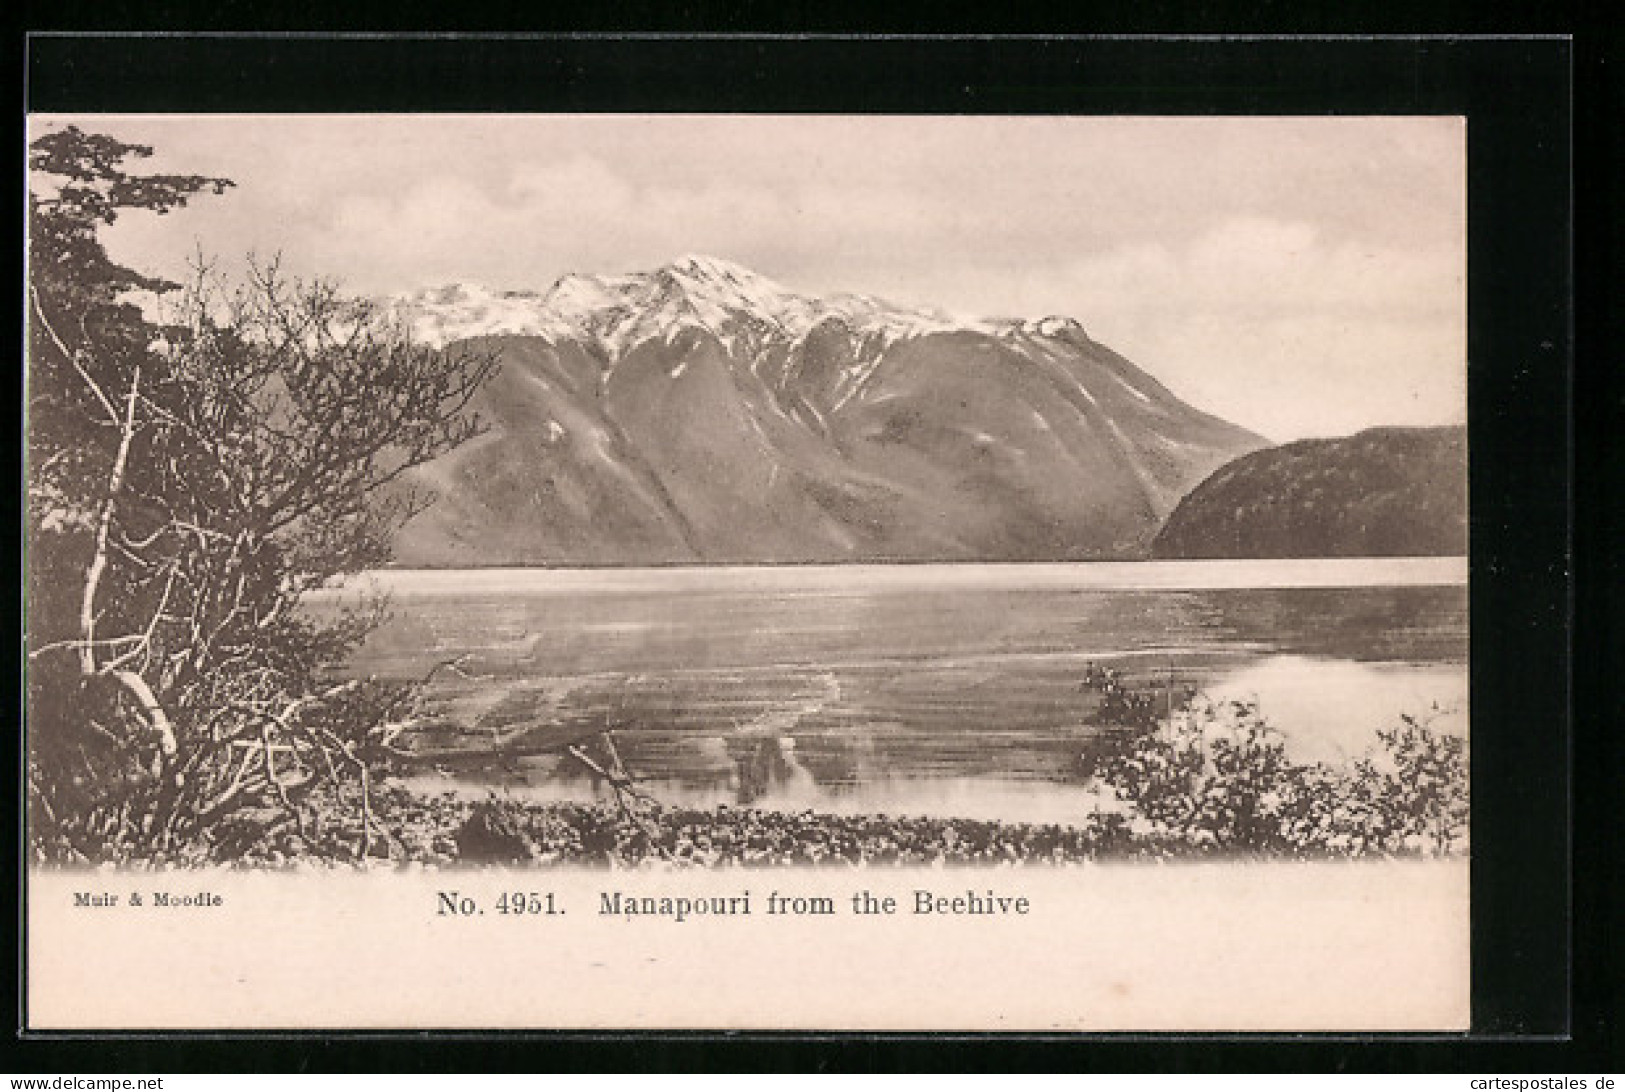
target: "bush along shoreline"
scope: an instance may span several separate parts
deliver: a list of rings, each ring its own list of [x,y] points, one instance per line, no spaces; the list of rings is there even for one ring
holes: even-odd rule
[[[1080,742],[1077,775],[1095,783],[1103,806],[1065,826],[936,817],[666,806],[652,799],[584,803],[530,802],[494,792],[482,800],[448,790],[437,794],[384,778],[374,788],[371,803],[372,836],[365,839],[352,810],[317,808],[318,821],[301,829],[289,822],[268,831],[264,820],[251,817],[235,845],[229,825],[206,859],[151,859],[147,865],[188,865],[221,862],[240,867],[275,868],[321,863],[409,867],[503,866],[514,867],[963,867],[1060,865],[1089,861],[1411,858],[1464,855],[1468,850],[1468,749],[1466,739],[1433,728],[1428,718],[1400,715],[1393,729],[1380,731],[1366,755],[1339,766],[1292,761],[1282,736],[1248,701],[1214,701],[1190,689],[1154,691],[1129,686],[1114,670],[1090,667],[1082,687],[1100,696],[1091,736]]]
[[[1347,765],[1293,761],[1281,732],[1265,720],[1254,701],[1212,699],[1188,689],[1168,699],[1166,719],[1155,718],[1152,697],[1126,688],[1114,671],[1090,667],[1084,686],[1102,692],[1103,732],[1081,759],[1082,772],[1110,788],[1131,814],[1130,834],[1199,851],[1294,857],[1446,856],[1469,851],[1469,751],[1466,738],[1433,727],[1441,709],[1424,716],[1401,713],[1394,727],[1377,731],[1373,747]]]

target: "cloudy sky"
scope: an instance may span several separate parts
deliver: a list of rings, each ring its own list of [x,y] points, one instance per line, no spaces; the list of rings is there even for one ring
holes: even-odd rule
[[[1375,424],[1452,424],[1465,419],[1465,127],[1459,118],[1233,119],[692,116],[119,116],[31,119],[33,132],[68,122],[156,147],[143,168],[225,175],[238,187],[167,217],[126,217],[107,236],[114,255],[147,270],[174,275],[199,248],[225,262],[279,251],[291,269],[336,277],[357,293],[384,294],[453,281],[543,290],[564,272],[615,273],[651,268],[686,252],[724,256],[801,291],[852,290],[970,315],[1071,316],[1196,405],[1278,440],[1345,433]]]

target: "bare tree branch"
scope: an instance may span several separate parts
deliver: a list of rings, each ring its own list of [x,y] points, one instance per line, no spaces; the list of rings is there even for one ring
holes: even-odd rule
[[[96,600],[100,582],[107,566],[108,540],[119,496],[122,490],[130,448],[135,434],[135,411],[139,390],[141,370],[138,364],[131,380],[119,447],[111,470],[97,530],[94,555],[86,571],[80,611],[80,626],[83,644],[81,648],[81,673],[89,677],[97,673],[95,650]]]

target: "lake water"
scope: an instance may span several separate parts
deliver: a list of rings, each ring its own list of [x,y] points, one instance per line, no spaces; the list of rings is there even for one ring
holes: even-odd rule
[[[495,789],[537,799],[590,799],[603,790],[560,747],[610,729],[626,763],[663,801],[1064,822],[1101,801],[1078,769],[1078,757],[1098,728],[1087,723],[1098,698],[1080,687],[1088,663],[1115,667],[1135,686],[1196,686],[1212,697],[1252,697],[1299,758],[1338,762],[1363,751],[1402,713],[1436,715],[1445,730],[1467,732],[1467,592],[1465,559],[1332,560],[1051,564],[745,567],[585,570],[388,571],[320,597],[330,607],[366,587],[388,593],[393,617],[355,657],[352,671],[396,678],[420,677],[437,662],[464,655],[463,675],[441,670],[429,686],[429,729],[412,740],[429,756],[415,780],[427,787],[482,793]]]

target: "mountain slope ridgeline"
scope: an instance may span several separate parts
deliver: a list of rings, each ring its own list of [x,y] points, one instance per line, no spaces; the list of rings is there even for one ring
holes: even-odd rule
[[[1214,469],[1265,442],[1249,432],[1192,408],[1068,319],[967,321],[857,295],[802,296],[729,262],[691,256],[655,271],[618,277],[564,277],[546,293],[495,293],[465,286],[428,290],[393,303],[420,338],[438,344],[462,342],[497,352],[503,365],[475,405],[491,431],[418,472],[439,498],[401,533],[396,557],[407,565],[568,564],[926,560],[1050,560],[1140,556],[1179,498]]]

